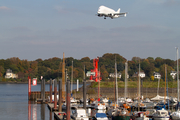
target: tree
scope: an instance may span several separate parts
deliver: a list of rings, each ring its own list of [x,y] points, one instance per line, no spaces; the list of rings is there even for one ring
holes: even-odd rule
[[[142,59],[139,57],[133,57],[132,60],[133,61],[136,63],[140,63],[138,62]]]
[[[18,73],[19,71],[19,70],[15,64],[11,64],[9,67],[9,69],[11,69],[13,73]]]
[[[4,77],[3,76],[5,72],[4,68],[1,66],[0,67],[0,77]]]
[[[164,62],[166,64],[169,66],[174,67],[174,61],[169,59],[165,59]]]
[[[129,76],[131,76],[136,72],[138,71],[138,68],[135,62],[133,61],[128,61],[128,72]]]
[[[66,66],[72,66],[72,61],[74,61],[73,57],[68,57],[70,58],[66,58],[65,61]]]
[[[80,60],[82,62],[90,62],[90,58],[89,57],[85,57]]]
[[[155,67],[159,68],[162,64],[163,66],[163,59],[159,57],[158,56],[155,60]]]
[[[141,63],[141,69],[145,72],[146,76],[150,77],[153,73],[154,71],[154,64],[149,62],[149,59],[144,59]]]
[[[161,74],[161,78],[165,80],[165,64],[164,64],[160,66],[160,69],[159,73]],[[170,73],[171,72],[173,68],[170,66],[169,67],[166,63],[167,73],[167,78],[170,80],[172,78],[169,73],[168,75],[169,72]]]
[[[121,62],[120,61],[117,65],[117,71],[123,71],[125,69],[125,65]]]
[[[153,57],[149,57],[147,58],[150,63],[154,63],[154,58]]]
[[[106,70],[104,65],[100,67],[100,69],[102,80],[106,80],[108,78],[109,74]]]

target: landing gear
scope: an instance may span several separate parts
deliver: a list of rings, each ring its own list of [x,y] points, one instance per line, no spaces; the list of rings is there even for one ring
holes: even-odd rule
[[[106,17],[103,18],[106,19]]]

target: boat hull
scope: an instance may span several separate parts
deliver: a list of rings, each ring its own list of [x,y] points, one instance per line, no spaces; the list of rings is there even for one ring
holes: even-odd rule
[[[153,117],[153,120],[169,120],[169,117]]]
[[[130,116],[116,116],[112,117],[112,120],[129,120],[130,118]]]

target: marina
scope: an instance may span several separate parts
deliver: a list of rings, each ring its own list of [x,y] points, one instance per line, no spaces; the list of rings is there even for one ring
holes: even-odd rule
[[[31,119],[34,120],[40,120],[38,119],[47,120],[54,120],[55,113],[57,114],[60,112],[58,111],[53,111],[48,108],[49,103],[42,104],[37,102],[34,101],[36,100],[31,100],[29,105],[28,103],[28,84],[0,84],[0,90],[1,88],[0,97],[0,102],[2,103],[0,106],[1,113],[0,114],[2,119],[14,119],[14,116],[16,116],[15,120],[16,119],[28,118],[28,106],[32,107],[31,108]],[[32,93],[36,91],[39,91],[39,95],[40,97],[41,84],[37,84],[37,86],[32,86]],[[46,93],[47,92],[49,92],[50,84],[45,84]],[[97,112],[99,112],[98,110],[91,109],[92,114],[94,114]],[[151,113],[153,113],[153,108],[148,109],[147,107],[146,111],[147,110]],[[82,103],[78,103],[79,107],[83,108],[83,104]],[[173,111],[175,111],[175,106],[172,108],[170,108],[170,112]],[[109,100],[113,102],[114,99],[109,99]],[[134,114],[131,110],[130,115]],[[154,95],[155,97],[157,93],[155,91]],[[74,84],[74,88],[76,88],[76,84]],[[80,89],[82,86],[82,84],[80,84]],[[119,97],[121,93],[122,92],[119,92]],[[162,94],[160,89],[160,95]],[[100,112],[102,112],[104,111],[102,110],[100,110]],[[88,110],[87,108],[87,112],[88,114]],[[106,110],[104,112],[107,113]],[[108,113],[112,113],[114,112],[110,112]],[[60,120],[62,117],[61,115]],[[148,100],[145,101],[148,102]],[[54,105],[53,102],[52,105]],[[87,107],[89,107],[88,104]],[[53,106],[50,107],[53,108]],[[64,113],[66,113],[65,110]],[[59,114],[62,115],[64,114]]]
[[[137,98],[132,98],[132,100],[129,99],[131,98],[125,99],[119,97],[117,102],[116,104],[113,100],[106,97],[102,97],[98,102],[98,98],[95,99],[89,98],[88,99],[86,95],[85,98],[87,98],[87,101],[82,101],[78,98],[79,99],[73,100],[71,96],[65,99],[67,100],[62,100],[60,104],[63,106],[59,107],[59,99],[54,99],[50,102],[50,99],[44,100],[48,102],[45,102],[50,113],[54,115],[54,119],[56,120],[71,119],[85,119],[83,120],[89,119],[87,120],[95,119],[97,113],[102,113],[106,114],[108,120],[136,120],[149,120],[154,119],[154,117],[157,113],[161,106],[162,108],[164,104],[160,104],[162,99],[159,101],[155,100],[155,101],[151,101],[151,99],[154,100],[154,99],[153,98],[141,100],[139,103]],[[177,110],[177,101],[176,103],[171,101],[172,102],[164,107],[167,109],[167,113],[169,116],[167,119],[170,119],[170,114],[173,111]],[[64,93],[68,96],[70,93],[70,81],[68,82],[67,80],[66,84],[67,88],[66,89],[66,93]],[[53,91],[49,91],[49,93],[46,91],[44,95],[47,96],[44,98],[48,98],[47,95]],[[87,86],[86,88],[82,86],[83,90],[84,91],[86,91]],[[35,102],[39,103],[43,103],[42,100],[38,102],[38,100]],[[50,89],[52,84],[48,84]],[[40,94],[42,93],[40,92],[38,93],[36,92],[33,93]],[[52,96],[55,98],[55,97],[59,98],[55,95]],[[58,92],[57,90],[57,94],[61,94]],[[80,97],[84,98],[84,95]],[[171,99],[166,99],[169,100]],[[69,119],[68,117],[69,114]]]

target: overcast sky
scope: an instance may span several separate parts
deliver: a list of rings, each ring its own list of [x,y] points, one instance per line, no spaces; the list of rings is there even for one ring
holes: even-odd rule
[[[101,57],[104,53],[117,53],[129,60],[136,56],[142,58],[152,57],[154,58],[159,57],[167,59],[175,60],[176,52],[175,47],[180,46],[180,0],[2,0],[0,3],[0,59],[5,59],[13,57],[19,57],[20,59],[35,60],[39,58],[44,59],[55,57],[63,58],[63,51],[66,57],[72,57],[76,59],[80,59],[84,57],[96,58],[97,56]],[[116,11],[121,7],[121,12],[128,12],[127,16],[114,19],[108,18],[106,20],[102,17],[96,16],[98,8],[103,5],[113,9]]]

